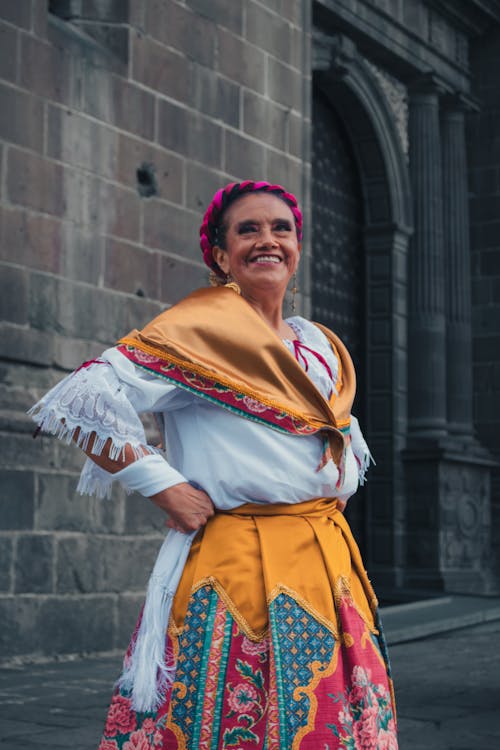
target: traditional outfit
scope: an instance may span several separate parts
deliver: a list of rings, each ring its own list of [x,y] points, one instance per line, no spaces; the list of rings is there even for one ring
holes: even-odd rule
[[[224,748],[274,750],[339,748],[397,750],[395,712],[388,661],[376,608],[377,603],[348,524],[336,504],[353,494],[369,463],[369,453],[351,409],[356,381],[350,356],[336,335],[297,316],[288,320],[297,338],[281,341],[234,288],[200,289],[153,321],[140,332],[134,331],[96,361],[86,364],[55,387],[31,411],[41,428],[84,446],[93,432],[95,454],[111,443],[110,458],[120,455],[129,444],[139,460],[112,476],[87,460],[80,482],[80,490],[106,495],[114,478],[148,496],[185,480],[209,494],[217,511],[202,530],[191,535],[169,530],[151,577],[146,602],[125,661],[124,670],[110,708],[100,750],[218,750]],[[153,412],[160,417],[168,461],[147,443],[138,413]]]

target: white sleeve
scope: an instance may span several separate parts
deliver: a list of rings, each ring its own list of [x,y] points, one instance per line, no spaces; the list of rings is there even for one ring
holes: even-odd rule
[[[40,399],[28,412],[37,424],[39,429],[55,435],[69,444],[73,440],[83,449],[87,448],[92,432],[96,435],[91,452],[96,455],[101,454],[108,440],[110,441],[109,457],[114,460],[125,456],[125,448],[128,444],[133,450],[136,458],[135,463],[140,464],[145,488],[156,487],[156,492],[187,480],[169,464],[153,446],[148,445],[143,425],[138,414],[147,411],[161,411],[171,408],[178,408],[186,403],[186,395],[175,386],[137,367],[116,349],[109,349],[98,359],[83,365],[65,378]],[[110,494],[111,484],[114,479],[122,479],[121,472],[110,474],[88,459],[84,466],[78,487],[80,492],[105,496]],[[128,486],[123,475],[123,484],[131,490],[140,488],[136,486]],[[145,457],[154,455],[154,461],[145,462]],[[139,465],[133,473],[138,474]]]

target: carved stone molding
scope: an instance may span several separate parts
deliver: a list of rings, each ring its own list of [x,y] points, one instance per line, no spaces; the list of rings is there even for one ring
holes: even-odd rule
[[[378,67],[373,63],[365,58],[365,63],[376,78],[385,96],[393,115],[403,151],[407,157],[409,148],[408,133],[408,93],[405,85],[386,71]]]
[[[447,441],[415,445],[405,452],[408,495],[407,518],[407,583],[409,587],[460,593],[496,593],[499,584],[494,577],[491,544],[490,473],[492,462],[488,454],[475,443],[461,444]]]

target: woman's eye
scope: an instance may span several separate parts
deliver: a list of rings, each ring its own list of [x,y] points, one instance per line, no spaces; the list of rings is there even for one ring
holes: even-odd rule
[[[240,234],[244,234],[254,232],[256,231],[256,226],[253,224],[244,224],[239,227],[238,232]]]
[[[279,223],[275,225],[275,229],[278,231],[291,231],[291,226],[289,222],[279,222]]]

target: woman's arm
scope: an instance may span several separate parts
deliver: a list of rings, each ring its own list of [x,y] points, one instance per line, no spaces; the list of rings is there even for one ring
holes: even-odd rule
[[[175,401],[176,387],[163,382],[154,382],[115,350],[109,350],[110,356],[86,364],[67,377],[46,394],[30,412],[40,428],[68,441],[74,441],[93,462],[84,467],[79,486],[80,492],[90,494],[95,492],[103,496],[108,493],[113,479],[119,480],[127,489],[139,491],[169,514],[168,526],[187,533],[202,527],[213,513],[213,505],[207,494],[191,486],[147,441],[138,413],[155,407],[159,400],[165,409]],[[101,471],[92,469],[92,464],[97,465]]]

